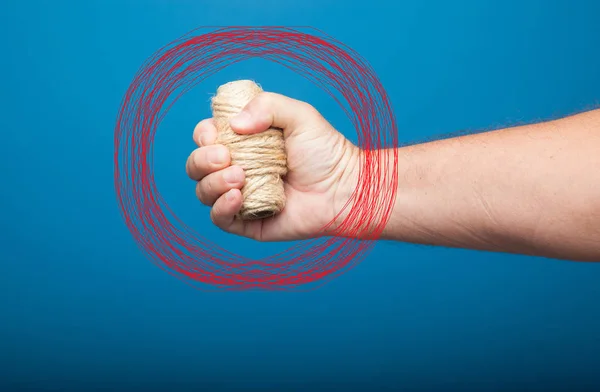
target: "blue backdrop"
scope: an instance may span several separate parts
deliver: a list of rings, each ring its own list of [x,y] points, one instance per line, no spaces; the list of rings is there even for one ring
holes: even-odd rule
[[[327,1],[114,1],[30,2],[13,0],[0,5],[1,60],[0,117],[0,390],[92,390],[106,388],[130,390],[326,390],[416,390],[421,391],[537,389],[545,391],[600,389],[600,264],[583,264],[547,259],[381,242],[361,265],[321,288],[307,293],[253,292],[206,293],[194,289],[153,265],[138,249],[119,214],[113,183],[113,132],[120,101],[139,66],[153,51],[192,29],[203,25],[307,25],[319,28],[361,53],[375,68],[394,105],[402,142],[415,142],[454,131],[487,129],[561,116],[592,107],[600,97],[600,3],[592,1]],[[252,78],[268,89],[311,102],[340,130],[354,140],[355,134],[340,108],[318,88],[284,68],[259,59],[237,64],[203,82],[175,105],[160,127],[155,142],[155,168],[159,190],[178,215],[198,231],[238,253],[259,256],[271,254],[286,244],[262,244],[225,235],[211,225],[207,210],[194,197],[194,184],[185,176],[184,161],[194,147],[190,135],[197,121],[209,115],[209,98],[219,84],[234,78]]]

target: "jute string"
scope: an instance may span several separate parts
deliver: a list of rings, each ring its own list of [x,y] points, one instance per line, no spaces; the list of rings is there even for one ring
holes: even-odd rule
[[[283,134],[281,130],[276,128],[271,128],[264,132],[251,135],[239,135],[232,130],[229,124],[229,120],[240,112],[262,89],[251,80],[241,80],[227,83],[219,87],[211,103],[214,119],[218,132],[217,143],[227,146],[231,152],[231,165],[238,165],[244,169],[246,180],[245,184],[241,190],[243,198],[243,205],[237,217],[246,220],[263,219],[277,214],[282,211],[285,205],[285,196],[283,178],[287,172],[287,162]]]

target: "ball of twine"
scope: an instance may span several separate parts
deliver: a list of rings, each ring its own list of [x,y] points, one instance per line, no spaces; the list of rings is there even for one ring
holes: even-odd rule
[[[251,220],[262,219],[273,216],[281,212],[285,206],[285,195],[283,178],[287,173],[287,160],[282,129],[270,128],[266,131],[250,135],[240,135],[233,131],[229,123],[231,118],[240,113],[245,106],[255,97],[263,91],[257,84],[249,80],[240,80],[227,83],[219,87],[211,103],[214,121],[218,132],[217,143],[224,145],[229,148],[231,156],[231,164],[244,168],[246,181],[241,190],[243,198],[243,203],[237,217],[243,220]]]

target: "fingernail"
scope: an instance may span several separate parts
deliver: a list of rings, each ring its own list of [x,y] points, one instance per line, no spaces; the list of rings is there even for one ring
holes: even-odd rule
[[[220,148],[216,150],[214,150],[209,152],[207,158],[210,163],[215,164],[219,164],[223,163],[226,159],[226,152],[224,149]]]
[[[233,184],[237,184],[241,182],[243,178],[243,173],[242,173],[238,170],[234,168],[230,168],[230,169],[224,172],[223,175],[224,180],[228,183]]]
[[[251,117],[250,113],[247,112],[247,111],[243,111],[237,115],[230,120],[230,125],[235,128],[242,128],[246,127],[250,125]]]
[[[233,193],[231,189],[230,191],[229,191],[225,194],[225,198],[227,201],[231,201],[233,198]]]

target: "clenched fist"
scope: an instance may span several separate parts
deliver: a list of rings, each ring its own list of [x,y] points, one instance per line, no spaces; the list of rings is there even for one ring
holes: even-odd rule
[[[328,234],[335,230],[335,224],[324,230],[320,230],[337,216],[348,200],[356,185],[358,178],[358,168],[361,151],[336,130],[309,104],[274,93],[263,92],[253,99],[237,117],[232,118],[230,124],[233,130],[240,134],[251,134],[265,131],[270,127],[276,127],[283,130],[287,155],[288,173],[285,179],[286,206],[282,212],[276,216],[256,221],[244,221],[234,218],[242,204],[241,189],[245,182],[244,170],[240,167],[231,165],[229,150],[224,145],[215,144],[217,132],[212,118],[203,120],[195,127],[193,138],[199,147],[189,157],[186,164],[186,170],[189,177],[197,182],[196,193],[201,202],[211,207],[211,218],[215,225],[228,232],[262,241],[281,241],[306,239]]]

